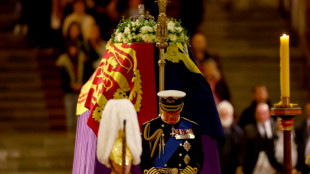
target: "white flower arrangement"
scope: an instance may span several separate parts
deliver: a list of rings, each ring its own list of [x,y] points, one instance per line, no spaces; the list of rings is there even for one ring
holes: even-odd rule
[[[157,23],[152,19],[145,20],[135,19],[126,19],[126,20],[123,18],[118,25],[117,28],[112,35],[111,39],[112,43],[125,43],[144,42],[155,43],[157,42],[156,35]],[[167,22],[168,33],[168,37],[167,42],[172,42],[177,43],[175,42],[184,43],[189,43],[189,38],[187,35],[187,30],[184,29],[181,25],[181,21],[178,21],[174,19],[169,19]]]

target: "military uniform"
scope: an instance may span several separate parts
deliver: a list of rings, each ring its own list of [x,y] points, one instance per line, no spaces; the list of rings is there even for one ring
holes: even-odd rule
[[[203,155],[200,132],[199,125],[196,123],[185,118],[181,117],[180,118],[179,122],[173,125],[168,124],[161,119],[161,117],[157,118],[145,123],[142,127],[142,144],[143,150],[140,167],[144,173],[167,173],[171,174],[184,173],[188,174],[195,173],[199,173],[201,170],[203,162]]]

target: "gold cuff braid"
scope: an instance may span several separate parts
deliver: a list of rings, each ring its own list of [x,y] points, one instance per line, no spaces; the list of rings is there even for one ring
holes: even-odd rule
[[[187,166],[182,172],[181,174],[197,174],[198,170],[196,167],[192,168],[191,166]]]
[[[149,170],[145,169],[143,172],[143,174],[159,174],[159,173],[155,167],[150,168]]]

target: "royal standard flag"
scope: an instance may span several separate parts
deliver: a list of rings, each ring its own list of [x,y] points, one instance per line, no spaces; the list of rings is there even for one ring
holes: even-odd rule
[[[127,44],[119,43],[115,44],[109,43],[107,46],[106,51],[98,67],[89,80],[83,87],[78,100],[77,111],[77,115],[80,115],[90,109],[90,115],[87,123],[97,136],[102,110],[109,99],[115,99],[128,98],[133,104],[138,114],[138,118],[140,126],[145,122],[155,117],[157,112],[157,108],[154,67],[154,47],[152,43],[139,43]]]

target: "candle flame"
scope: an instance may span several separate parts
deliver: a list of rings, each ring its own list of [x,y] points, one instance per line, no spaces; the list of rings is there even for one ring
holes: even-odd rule
[[[285,38],[289,37],[289,35],[283,34],[281,38]]]

